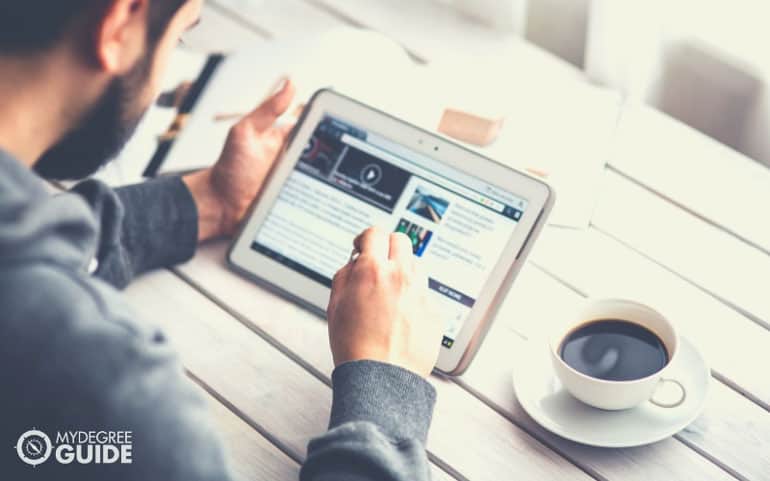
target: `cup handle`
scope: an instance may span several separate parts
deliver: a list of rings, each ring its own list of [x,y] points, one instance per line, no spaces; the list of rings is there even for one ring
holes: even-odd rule
[[[663,378],[659,380],[658,388],[665,383],[672,383],[676,385],[681,390],[681,395],[679,399],[674,402],[668,403],[656,400],[654,393],[650,401],[650,402],[659,407],[666,408],[674,408],[679,406],[685,401],[687,396],[686,391],[683,385],[678,381],[674,379],[667,378]],[[657,387],[656,390],[657,393]]]

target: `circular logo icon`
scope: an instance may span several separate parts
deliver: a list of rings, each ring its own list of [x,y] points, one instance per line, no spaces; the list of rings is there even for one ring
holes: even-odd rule
[[[360,178],[361,182],[366,185],[371,186],[377,184],[380,180],[382,176],[382,170],[379,165],[375,164],[369,164],[361,171]]]
[[[52,445],[49,437],[44,432],[33,429],[22,434],[19,439],[16,446],[17,453],[20,459],[25,463],[34,467],[46,461],[50,456],[52,449]]]

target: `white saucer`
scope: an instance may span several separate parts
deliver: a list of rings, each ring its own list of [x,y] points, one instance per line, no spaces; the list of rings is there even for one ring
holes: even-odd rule
[[[554,373],[547,344],[531,341],[526,343],[526,350],[517,360],[513,375],[513,384],[516,395],[524,410],[540,425],[559,436],[583,444],[602,447],[632,447],[656,442],[673,435],[689,425],[702,411],[707,395],[710,377],[710,371],[703,358],[694,346],[685,339],[681,338],[681,349],[675,362],[666,376],[681,381],[687,392],[687,398],[683,404],[675,408],[660,408],[647,401],[636,408],[620,411],[606,411],[591,407],[577,400],[564,390]]]

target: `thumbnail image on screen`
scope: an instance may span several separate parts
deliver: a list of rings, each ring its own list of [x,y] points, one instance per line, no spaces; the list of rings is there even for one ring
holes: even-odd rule
[[[400,232],[406,234],[410,239],[412,243],[412,250],[415,256],[420,257],[422,256],[432,236],[432,231],[426,229],[414,223],[402,218],[399,222],[394,232]]]
[[[425,186],[419,186],[414,192],[406,208],[412,212],[436,223],[439,223],[444,215],[449,205],[449,201],[431,193]]]

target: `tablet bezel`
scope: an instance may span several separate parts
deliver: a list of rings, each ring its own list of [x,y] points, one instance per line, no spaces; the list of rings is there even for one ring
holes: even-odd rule
[[[466,368],[478,347],[522,263],[532,241],[539,231],[553,203],[554,194],[546,183],[476,153],[437,135],[426,131],[331,90],[324,89],[314,93],[281,158],[277,163],[228,253],[228,262],[235,269],[272,288],[324,316],[330,293],[329,288],[252,249],[251,245],[256,233],[271,210],[288,176],[292,173],[301,154],[320,120],[327,114],[349,122],[357,127],[374,133],[441,162],[527,200],[528,205],[489,277],[451,348],[442,347],[436,369],[446,374],[458,375]],[[468,166],[473,166],[473,173],[468,171]],[[259,273],[269,273],[269,279]]]

